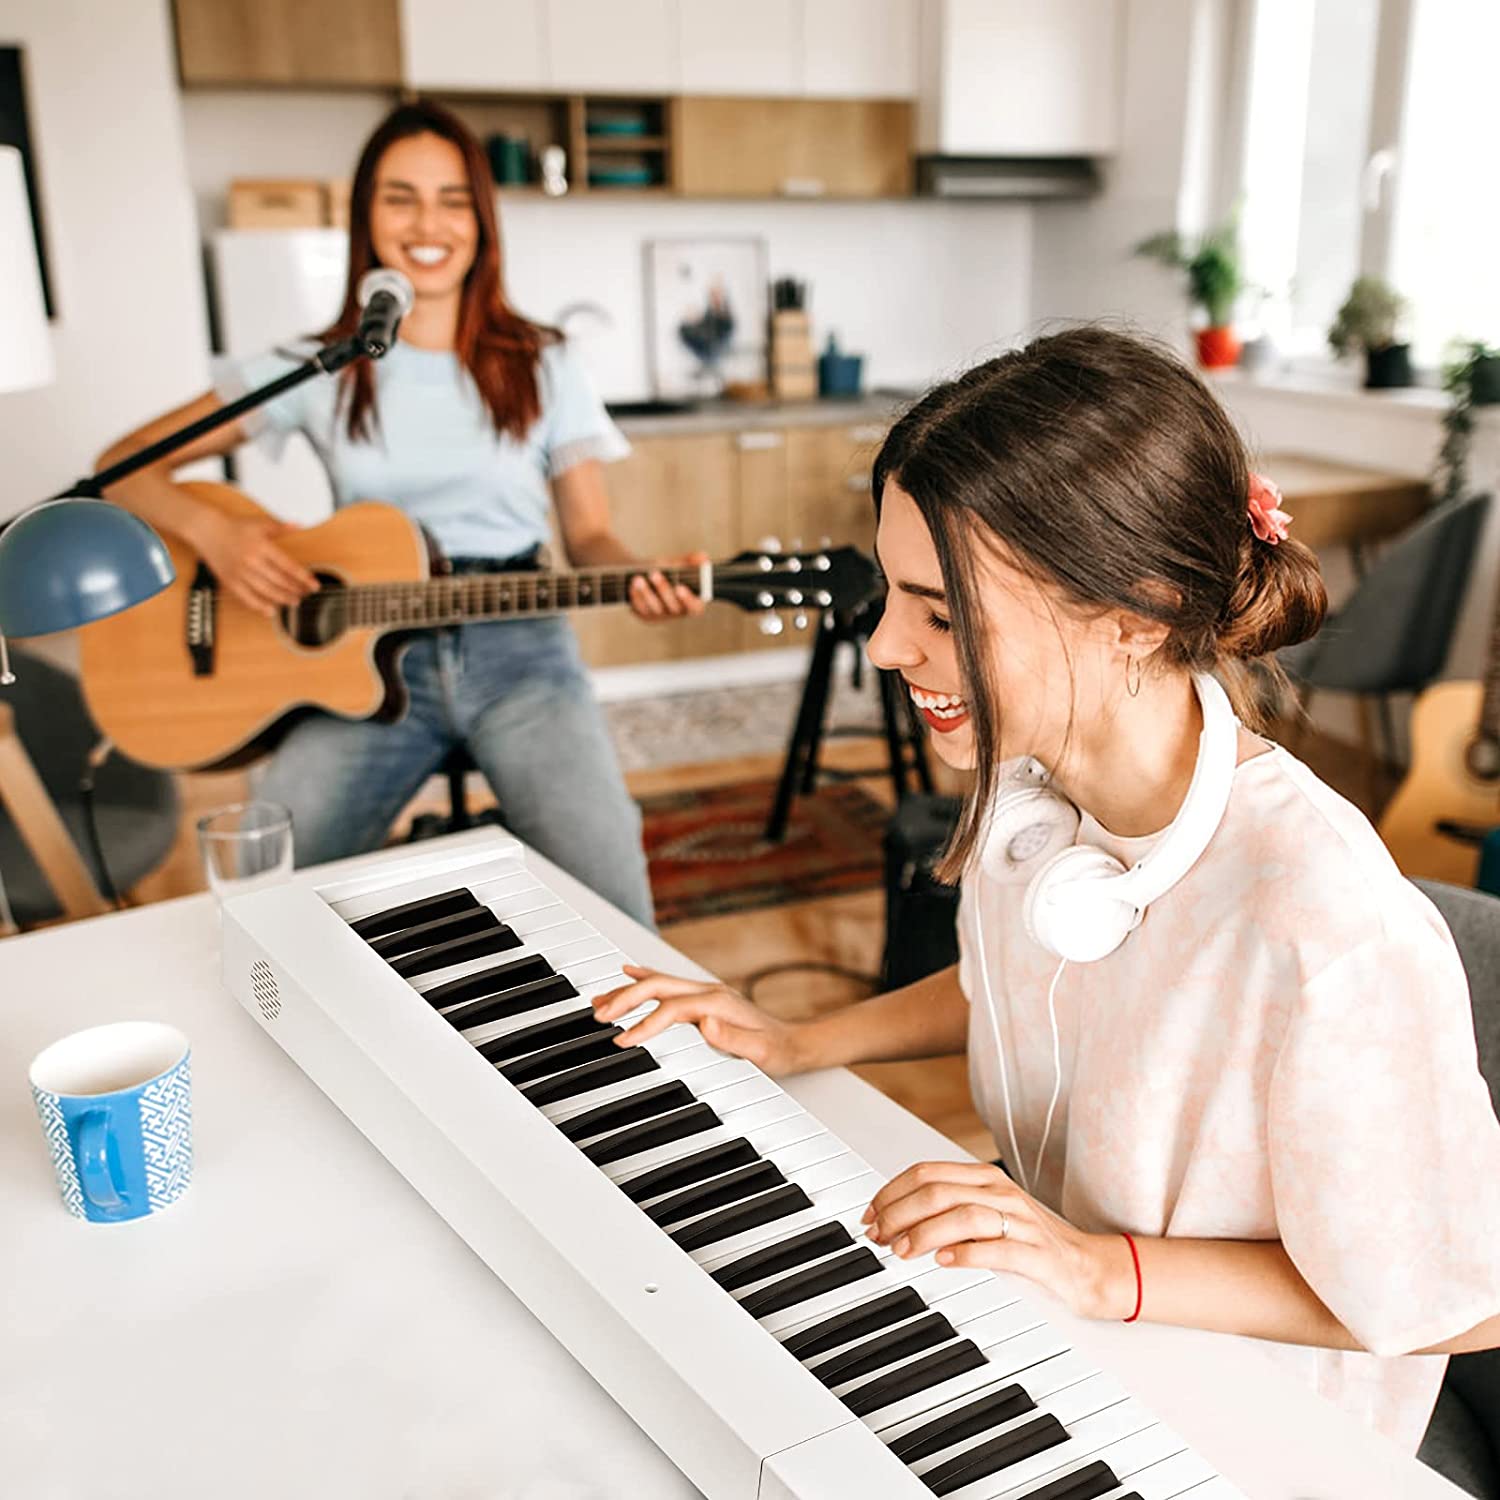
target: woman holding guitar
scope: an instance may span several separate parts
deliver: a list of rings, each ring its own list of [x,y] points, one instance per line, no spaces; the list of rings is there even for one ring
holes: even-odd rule
[[[629,452],[579,362],[557,333],[520,317],[505,298],[494,196],[482,147],[460,122],[440,107],[420,102],[399,107],[378,127],[362,152],[353,182],[348,275],[343,312],[325,339],[351,335],[358,323],[357,284],[372,266],[394,267],[410,279],[416,298],[395,346],[378,366],[360,361],[335,378],[308,382],[173,456],[173,466],[257,440],[278,448],[292,430],[306,434],[328,470],[337,505],[374,497],[400,506],[427,530],[458,573],[533,568],[555,503],[564,549],[574,567],[632,563],[635,558],[611,529],[602,463]],[[412,640],[401,663],[409,705],[399,722],[385,724],[313,712],[297,720],[281,742],[258,790],[293,809],[298,863],[318,863],[376,847],[401,808],[456,744],[465,743],[495,790],[509,828],[627,912],[649,923],[651,909],[636,806],[629,797],[565,618],[553,616],[431,630]],[[115,485],[110,497],[191,545],[233,599],[269,617],[317,587],[316,577],[277,543],[288,528],[266,518],[236,518],[193,500],[162,464]],[[112,462],[293,367],[294,357],[274,351],[248,361],[221,361],[214,390],[128,435],[100,460]],[[637,615],[652,622],[702,610],[699,597],[656,572],[633,580],[629,604]]]

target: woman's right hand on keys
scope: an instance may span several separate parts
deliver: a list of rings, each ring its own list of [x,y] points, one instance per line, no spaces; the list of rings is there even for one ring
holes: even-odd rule
[[[646,1001],[657,1000],[656,1009],[615,1038],[618,1047],[639,1045],[677,1023],[695,1023],[706,1042],[720,1051],[749,1060],[770,1075],[786,1075],[810,1067],[803,1043],[808,1026],[776,1019],[727,986],[673,977],[641,966],[625,965],[623,970],[633,982],[599,997],[593,1005],[597,1019],[608,1022],[628,1014]]]
[[[276,544],[275,538],[297,528],[269,517],[232,517],[215,514],[196,539],[197,549],[222,586],[241,603],[260,614],[271,617],[279,607],[294,605],[319,586],[317,578]]]

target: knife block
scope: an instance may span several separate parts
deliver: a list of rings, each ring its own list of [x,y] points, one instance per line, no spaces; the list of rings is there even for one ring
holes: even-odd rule
[[[786,309],[772,312],[770,334],[770,377],[773,395],[779,400],[786,401],[815,399],[817,395],[817,373],[811,338],[809,317],[805,310]]]

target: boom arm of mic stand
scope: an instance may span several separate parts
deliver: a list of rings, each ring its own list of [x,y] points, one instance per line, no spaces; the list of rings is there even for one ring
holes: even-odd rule
[[[51,498],[101,498],[105,489],[308,380],[319,375],[334,373],[370,352],[358,338],[350,338],[325,346],[296,368],[136,452],[99,473],[83,478]]]

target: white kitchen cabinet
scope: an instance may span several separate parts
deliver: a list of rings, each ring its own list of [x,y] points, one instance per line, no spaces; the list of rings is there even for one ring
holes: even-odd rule
[[[674,93],[680,89],[678,0],[546,0],[552,88],[563,90],[655,94]]]
[[[544,0],[400,0],[405,83],[414,88],[488,91],[543,90],[551,87]]]
[[[803,77],[803,92],[812,97],[874,98],[912,99],[917,93],[918,0],[801,0]]]
[[[684,94],[720,94],[750,96],[789,96],[802,92],[802,0],[681,0],[678,8],[681,57],[681,87]]]
[[[918,149],[927,154],[1008,156],[1090,156],[1108,154],[1118,146],[1122,0],[922,0]]]

